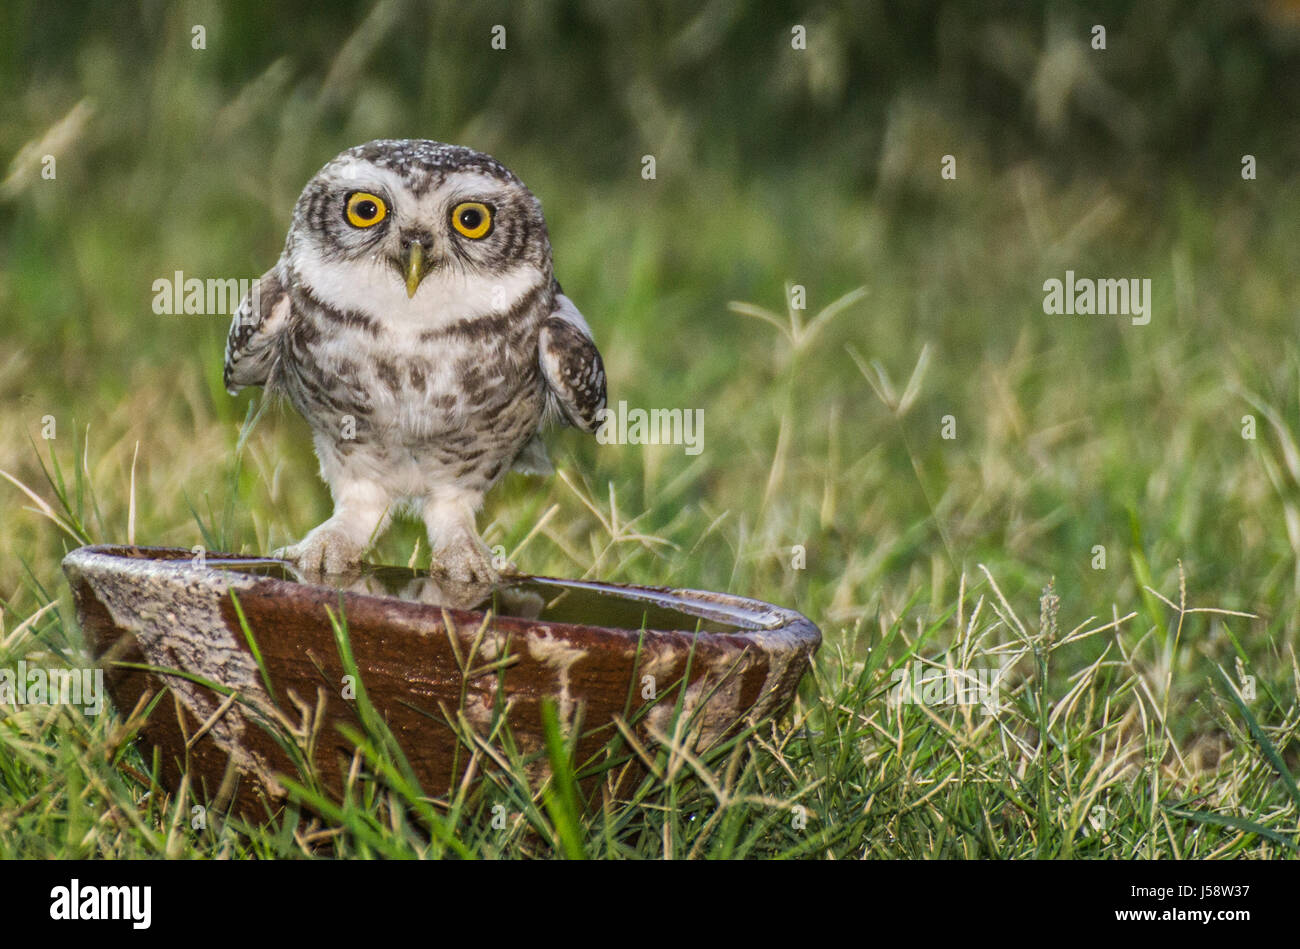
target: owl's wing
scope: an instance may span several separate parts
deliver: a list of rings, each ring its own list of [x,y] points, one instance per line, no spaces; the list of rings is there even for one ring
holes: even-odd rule
[[[233,396],[246,386],[266,384],[271,375],[277,351],[278,336],[288,324],[291,307],[290,295],[282,284],[277,266],[266,273],[243,300],[233,316],[226,343],[223,379],[227,391]]]
[[[543,323],[539,340],[539,363],[548,388],[548,406],[567,423],[586,432],[593,432],[599,427],[601,410],[606,407],[606,378],[602,360],[585,319],[569,299],[561,293],[556,293],[555,308]]]

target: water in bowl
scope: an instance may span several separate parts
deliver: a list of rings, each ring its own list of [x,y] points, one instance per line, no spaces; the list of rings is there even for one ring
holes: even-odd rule
[[[749,611],[675,594],[637,588],[622,590],[584,581],[523,577],[494,584],[467,584],[432,575],[429,571],[398,567],[366,565],[349,574],[306,579],[289,564],[277,559],[207,558],[204,566],[287,581],[328,585],[349,592],[390,597],[465,610],[482,611],[491,610],[498,615],[550,622],[633,630],[644,629],[731,633],[774,625]]]

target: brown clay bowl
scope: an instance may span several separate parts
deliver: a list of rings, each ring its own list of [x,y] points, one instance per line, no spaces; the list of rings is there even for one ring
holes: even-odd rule
[[[108,692],[123,715],[166,689],[140,730],[146,742],[159,750],[164,782],[174,789],[188,771],[193,792],[219,802],[232,798],[245,811],[258,802],[274,806],[286,794],[279,775],[299,776],[291,757],[268,723],[273,720],[317,737],[302,747],[328,789],[340,790],[355,750],[336,725],[361,726],[330,613],[346,617],[347,636],[365,694],[392,731],[427,796],[444,795],[461,780],[469,757],[465,728],[485,735],[503,716],[518,749],[545,774],[542,700],[553,699],[563,729],[578,729],[577,762],[592,760],[617,734],[618,718],[649,748],[673,734],[700,750],[746,724],[785,712],[822,636],[815,625],[793,610],[727,594],[519,576],[496,588],[467,587],[404,568],[367,568],[354,576],[304,583],[280,560],[219,554],[199,559],[180,548],[90,546],[73,551],[62,562],[88,643],[104,669]],[[319,713],[319,728],[306,726]]]

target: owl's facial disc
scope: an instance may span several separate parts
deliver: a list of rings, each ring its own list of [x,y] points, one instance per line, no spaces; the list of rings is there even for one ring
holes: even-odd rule
[[[325,166],[302,192],[286,248],[290,265],[321,298],[390,319],[424,319],[451,306],[471,310],[500,308],[500,301],[480,305],[479,290],[497,301],[496,289],[506,284],[511,274],[528,272],[544,283],[551,275],[550,246],[539,201],[510,171],[491,158],[468,149],[429,142],[375,142],[346,151]]]

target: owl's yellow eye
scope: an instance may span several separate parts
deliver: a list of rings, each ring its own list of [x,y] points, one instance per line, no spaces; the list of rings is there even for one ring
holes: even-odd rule
[[[457,232],[468,238],[479,239],[487,235],[491,229],[493,221],[491,209],[486,205],[480,202],[463,202],[455,207],[452,213],[452,223]]]
[[[345,211],[346,220],[353,226],[359,228],[367,228],[375,225],[384,220],[387,215],[387,208],[385,202],[379,196],[365,192],[354,192],[348,196]]]

